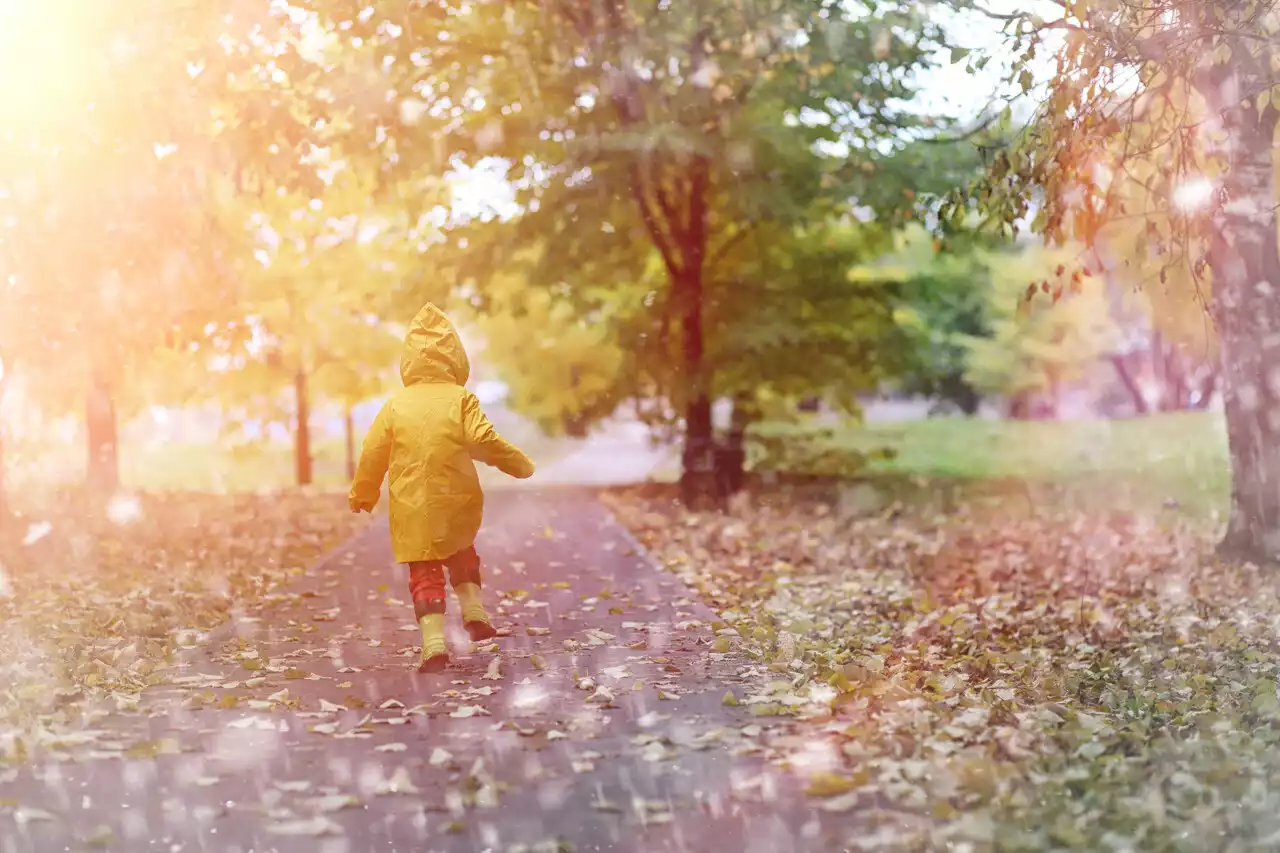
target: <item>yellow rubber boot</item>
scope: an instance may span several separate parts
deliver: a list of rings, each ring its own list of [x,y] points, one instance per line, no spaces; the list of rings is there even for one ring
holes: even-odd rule
[[[444,624],[445,617],[443,613],[424,614],[418,620],[422,635],[422,651],[418,671],[424,673],[439,672],[444,670],[449,661],[448,651],[445,637]]]
[[[464,626],[472,640],[477,642],[495,637],[497,633],[493,627],[482,601],[481,587],[475,583],[463,583],[455,585],[455,589],[461,608]]]

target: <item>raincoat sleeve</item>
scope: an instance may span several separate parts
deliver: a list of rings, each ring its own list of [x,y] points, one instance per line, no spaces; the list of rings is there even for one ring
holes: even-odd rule
[[[475,460],[494,467],[508,475],[520,479],[526,479],[532,476],[535,470],[534,462],[516,447],[499,436],[482,410],[478,398],[473,394],[467,393],[463,401],[463,422],[470,455]]]
[[[365,440],[349,496],[350,507],[353,512],[372,511],[378,502],[382,482],[388,470],[392,440],[388,402],[380,411],[375,419]]]

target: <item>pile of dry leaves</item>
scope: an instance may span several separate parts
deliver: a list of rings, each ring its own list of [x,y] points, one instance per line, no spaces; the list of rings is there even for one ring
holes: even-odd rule
[[[222,622],[236,603],[252,602],[287,580],[364,523],[348,511],[345,500],[319,495],[290,494],[266,496],[209,496],[117,497],[96,513],[77,501],[22,522],[0,542],[0,732],[32,724],[70,722],[89,706],[133,707],[141,690],[156,681],[176,647],[197,643],[200,633]]]
[[[900,507],[870,514],[823,498],[781,495],[748,497],[726,513],[691,513],[664,496],[634,492],[609,497],[615,512],[662,562],[701,592],[741,634],[744,650],[766,662],[779,680],[776,702],[757,694],[755,713],[797,716],[795,728],[826,744],[828,760],[811,774],[809,790],[823,809],[879,816],[865,840],[875,849],[1195,851],[1280,844],[1280,789],[1269,783],[1280,768],[1280,702],[1277,691],[1280,608],[1275,580],[1263,570],[1213,562],[1205,531],[1122,515],[1035,508],[980,513],[959,502],[945,514]],[[815,700],[829,707],[830,714],[813,714]]]

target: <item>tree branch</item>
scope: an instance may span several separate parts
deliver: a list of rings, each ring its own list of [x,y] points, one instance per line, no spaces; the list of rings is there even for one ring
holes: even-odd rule
[[[629,168],[632,195],[639,208],[641,217],[671,276],[678,278],[683,271],[670,237],[663,229],[659,223],[645,189],[644,176],[639,163],[633,160],[628,164]]]
[[[999,117],[998,113],[989,116],[970,129],[958,135],[949,137],[941,135],[920,138],[919,141],[932,144],[948,144],[966,141],[980,134],[997,121]]]
[[[680,226],[680,220],[673,201],[662,185],[661,180],[654,180],[654,193],[674,239],[679,243],[685,235]]]
[[[705,265],[707,243],[706,220],[706,192],[708,188],[710,163],[706,156],[698,155],[692,160],[688,211],[689,219],[687,229],[683,236],[690,251],[690,256],[686,260],[686,273],[695,269],[701,271]]]
[[[741,228],[720,245],[707,261],[707,266],[713,268],[727,255],[729,251],[752,231],[758,223],[754,220],[750,220],[746,226]]]

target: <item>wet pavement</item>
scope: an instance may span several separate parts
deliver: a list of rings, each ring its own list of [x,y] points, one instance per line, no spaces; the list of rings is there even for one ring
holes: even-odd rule
[[[502,637],[490,644],[470,644],[450,600],[451,667],[438,676],[415,673],[418,640],[403,567],[393,564],[384,520],[328,557],[300,583],[243,612],[183,656],[165,686],[152,689],[141,704],[87,722],[59,741],[30,745],[28,762],[0,772],[0,853],[74,850],[353,853],[357,851],[823,851],[849,849],[853,815],[815,808],[795,767],[778,756],[781,739],[804,751],[792,717],[754,717],[745,697],[760,689],[762,668],[734,653],[734,638],[677,578],[655,566],[587,490],[564,489],[491,493],[479,546],[485,562],[485,597]]]

